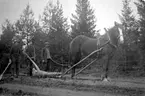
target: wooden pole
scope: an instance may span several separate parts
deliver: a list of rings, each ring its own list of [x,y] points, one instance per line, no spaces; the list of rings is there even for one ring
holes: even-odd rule
[[[63,73],[61,77],[63,77],[66,73],[67,75],[67,71],[68,72],[73,68],[78,65],[89,57],[95,53],[101,51],[103,49],[101,48],[99,49],[94,51],[84,58],[77,63],[75,64],[71,67],[64,73]]]
[[[97,58],[95,59],[87,65],[74,75],[75,76],[82,72],[82,71],[88,67],[96,61],[99,60]]]
[[[26,55],[36,68],[37,71],[40,71],[40,69],[37,65],[28,55],[25,51],[22,52]]]
[[[9,62],[2,74],[0,76],[0,81],[2,79],[3,75],[6,71],[10,65],[12,61],[11,60],[10,58],[9,61]]]
[[[36,69],[37,70],[33,69],[34,74],[32,75],[37,76],[52,76],[61,75],[61,73],[59,72],[47,72],[40,70],[36,63],[28,56],[28,54],[23,51],[24,54],[26,55],[36,68]]]

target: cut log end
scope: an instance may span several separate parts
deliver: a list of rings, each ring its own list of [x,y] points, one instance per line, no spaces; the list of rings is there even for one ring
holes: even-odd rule
[[[61,72],[48,72],[40,70],[35,70],[37,69],[33,68],[33,76],[44,77],[45,76],[50,77],[54,76],[58,76],[62,74]]]

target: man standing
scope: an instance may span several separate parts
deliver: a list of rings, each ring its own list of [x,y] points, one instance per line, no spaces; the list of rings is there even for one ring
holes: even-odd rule
[[[50,47],[49,42],[45,42],[45,46],[42,50],[42,54],[41,55],[43,64],[45,61],[46,63],[46,67],[45,71],[52,71],[51,57],[50,54],[49,47],[49,45]]]
[[[21,48],[20,41],[15,41],[13,46],[12,44],[12,46],[10,52],[10,57],[12,61],[13,68],[12,67],[11,65],[11,69],[12,71],[14,76],[18,77],[19,73],[19,61],[22,49],[21,51]],[[14,70],[12,69],[14,68]]]

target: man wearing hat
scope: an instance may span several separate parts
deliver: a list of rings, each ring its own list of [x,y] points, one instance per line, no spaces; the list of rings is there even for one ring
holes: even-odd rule
[[[41,54],[42,52],[41,57],[42,57],[42,61],[43,63],[46,62],[46,67],[45,71],[51,71],[52,69],[51,61],[51,57],[49,49],[50,44],[48,43],[50,42],[45,42],[45,47],[43,48]]]

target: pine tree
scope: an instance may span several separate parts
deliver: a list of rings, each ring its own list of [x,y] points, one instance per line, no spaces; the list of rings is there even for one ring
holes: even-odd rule
[[[137,9],[139,16],[139,21],[140,29],[139,27],[140,32],[139,30],[139,35],[140,39],[139,37],[140,42],[140,46],[142,50],[145,50],[145,1],[143,0],[137,0],[139,1],[135,3],[137,7]]]
[[[96,20],[95,19],[94,10],[91,8],[90,3],[88,0],[77,0],[76,9],[76,15],[72,14],[73,19],[72,17],[71,21],[72,23],[71,30],[72,28],[72,32],[71,34],[73,38],[77,36],[78,35],[85,35],[91,37],[93,37],[95,33],[95,29],[96,25],[95,24]]]
[[[118,16],[120,16],[120,19],[125,30],[123,32],[124,42],[122,50],[124,54],[123,55],[125,56],[123,56],[126,62],[124,63],[123,64],[121,69],[125,71],[122,72],[125,72],[126,75],[130,70],[133,70],[134,62],[136,62],[134,58],[135,57],[134,55],[135,51],[137,52],[138,50],[138,45],[137,47],[138,41],[138,33],[137,29],[138,31],[137,20],[135,18],[134,14],[133,16],[133,11],[130,6],[130,2],[132,1],[129,0],[123,0],[123,5],[122,14]],[[136,54],[136,55],[137,56],[139,54]],[[132,51],[133,49],[134,51],[134,52]]]
[[[67,17],[66,19],[63,15],[63,10],[62,6],[58,0],[57,0],[56,4],[54,4],[51,2],[50,1],[46,7],[45,6],[44,12],[42,18],[43,24],[43,28],[45,32],[46,34],[47,32],[47,37],[46,41],[49,41],[52,46],[50,47],[53,47],[51,51],[54,54],[65,54],[67,53],[66,49],[67,51],[67,47],[69,42],[68,27],[69,27],[67,23]],[[61,53],[58,53],[59,52]]]
[[[139,17],[139,21],[138,19],[139,25],[139,46],[141,49],[142,59],[140,60],[141,62],[141,66],[142,64],[141,68],[144,69],[142,71],[144,75],[145,71],[145,58],[144,60],[145,56],[145,1],[143,0],[137,0],[137,2],[135,2],[136,8],[137,6],[137,10]]]
[[[138,31],[137,20],[135,18],[134,14],[133,16],[133,11],[130,6],[130,0],[123,0],[123,3],[122,16],[120,14],[120,18],[123,25],[125,29],[125,31],[123,31],[124,39],[124,41],[127,46],[134,42],[138,43],[137,42],[138,40],[137,36],[138,38],[138,33],[137,29]]]
[[[31,38],[32,38],[35,31],[36,30],[34,26],[36,21],[34,19],[34,15],[33,11],[30,6],[29,3],[23,11],[22,16],[21,14],[19,21],[18,19],[15,25],[17,30],[17,35],[18,33],[21,37],[22,35],[22,39],[26,39],[28,45],[29,42],[31,42]]]
[[[2,30],[1,41],[5,44],[9,45],[10,47],[12,44],[12,40],[15,35],[15,29],[14,24],[11,24],[9,20],[5,20],[5,22],[2,26]]]

